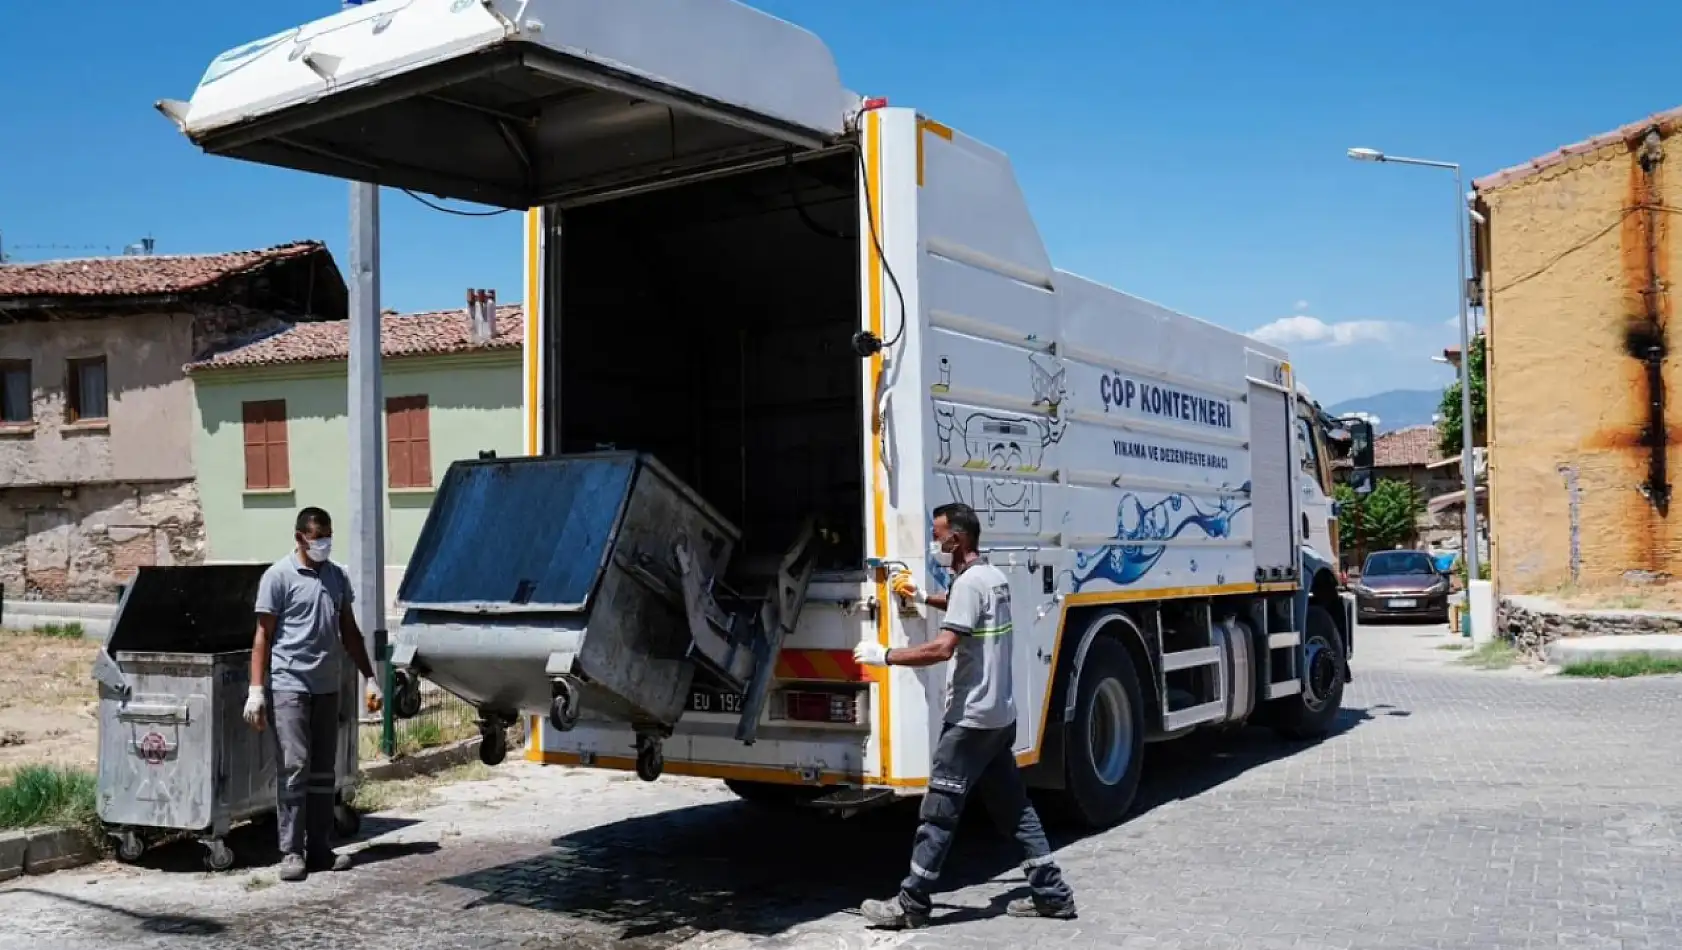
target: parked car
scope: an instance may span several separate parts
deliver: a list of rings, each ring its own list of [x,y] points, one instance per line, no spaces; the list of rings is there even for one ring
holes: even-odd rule
[[[1373,553],[1367,558],[1359,579],[1349,585],[1356,598],[1356,613],[1359,621],[1366,622],[1388,619],[1415,619],[1447,622],[1451,582],[1448,575],[1440,571],[1431,555],[1423,551],[1394,550]]]

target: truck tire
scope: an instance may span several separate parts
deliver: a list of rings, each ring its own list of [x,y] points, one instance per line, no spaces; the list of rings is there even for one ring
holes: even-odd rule
[[[1303,691],[1299,694],[1272,703],[1272,726],[1281,737],[1294,740],[1308,740],[1322,738],[1331,732],[1340,711],[1345,681],[1344,670],[1345,660],[1336,623],[1330,613],[1321,606],[1310,606],[1307,612],[1304,649]]]
[[[1092,829],[1111,827],[1125,818],[1133,803],[1142,774],[1145,728],[1144,702],[1138,676],[1128,651],[1117,641],[1100,635],[1093,641],[1081,669],[1073,720],[1067,724],[1065,751],[1067,787],[1052,797],[1057,813]]]

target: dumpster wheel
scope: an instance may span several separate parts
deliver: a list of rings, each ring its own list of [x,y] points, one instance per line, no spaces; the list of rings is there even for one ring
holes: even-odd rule
[[[235,857],[233,850],[220,838],[212,838],[202,841],[207,850],[204,859],[205,867],[214,872],[222,872],[233,868]]]
[[[115,855],[119,862],[126,863],[133,863],[139,860],[146,850],[146,843],[137,832],[130,830],[125,830],[112,835],[115,845]]]
[[[392,708],[398,718],[406,720],[413,719],[419,714],[422,704],[419,676],[407,670],[396,670],[394,674],[394,692]]]
[[[581,712],[581,691],[577,683],[567,678],[559,678],[554,681],[552,688],[553,696],[548,718],[551,726],[560,732],[568,732],[576,726]]]
[[[641,780],[652,783],[661,776],[664,766],[662,739],[656,736],[638,735],[637,740],[636,773]]]

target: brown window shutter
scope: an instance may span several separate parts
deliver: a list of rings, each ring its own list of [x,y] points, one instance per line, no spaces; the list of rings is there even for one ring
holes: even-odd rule
[[[408,422],[403,397],[393,397],[386,400],[386,427],[388,486],[392,488],[409,487],[410,469],[410,456],[408,444]]]
[[[267,444],[268,472],[272,488],[290,488],[288,425],[284,399],[270,402],[266,428]]]
[[[266,445],[266,416],[263,403],[245,402],[242,407],[244,439],[245,471],[245,485],[247,489],[265,489],[269,487]]]
[[[410,461],[414,487],[432,487],[432,476],[430,462],[429,411],[425,396],[418,396],[409,411],[409,418]]]

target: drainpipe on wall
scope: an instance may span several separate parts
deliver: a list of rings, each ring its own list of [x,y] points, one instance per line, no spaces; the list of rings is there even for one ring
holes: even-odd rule
[[[1569,566],[1572,585],[1578,584],[1581,564],[1580,531],[1580,509],[1581,493],[1576,469],[1566,465],[1560,465],[1557,470],[1562,474],[1568,492],[1569,522]]]

